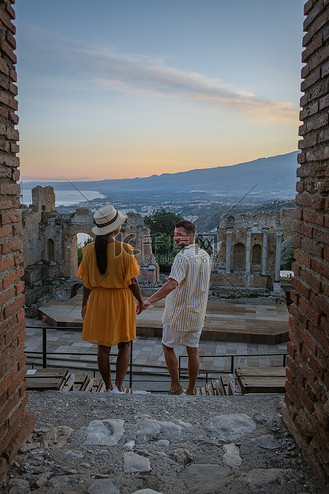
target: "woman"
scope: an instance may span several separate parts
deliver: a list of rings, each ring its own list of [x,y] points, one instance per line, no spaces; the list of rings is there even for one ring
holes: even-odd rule
[[[98,353],[97,360],[100,373],[107,389],[113,393],[123,392],[123,382],[128,368],[130,356],[130,341],[136,338],[136,312],[134,296],[137,300],[137,315],[143,310],[143,302],[137,279],[140,271],[131,246],[125,243],[116,241],[115,237],[121,231],[121,226],[127,218],[126,214],[121,211],[117,211],[112,205],[106,204],[97,210],[94,215],[96,226],[91,230],[96,236],[95,243],[87,244],[83,250],[83,257],[76,276],[84,282],[83,292],[82,311],[83,324],[82,339],[98,345]],[[116,376],[115,385],[111,383],[110,364],[109,360],[111,347],[118,345],[118,354],[116,366]]]

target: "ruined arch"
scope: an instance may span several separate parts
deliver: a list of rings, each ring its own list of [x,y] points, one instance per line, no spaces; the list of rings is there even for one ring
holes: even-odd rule
[[[233,250],[233,269],[245,269],[246,263],[246,249],[244,244],[240,242],[234,245]]]
[[[50,238],[47,241],[47,260],[50,261],[55,261],[55,249],[54,240]]]
[[[252,248],[252,252],[251,263],[253,266],[259,266],[261,265],[262,253],[262,249],[260,244],[254,244]]]

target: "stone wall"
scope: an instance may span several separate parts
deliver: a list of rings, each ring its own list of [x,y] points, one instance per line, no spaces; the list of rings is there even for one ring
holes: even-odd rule
[[[94,225],[93,213],[90,209],[81,207],[76,209],[74,213],[60,214],[55,209],[55,195],[53,187],[44,187],[38,186],[32,190],[32,204],[28,207],[22,204],[22,212],[25,274],[24,279],[26,283],[26,302],[28,306],[36,303],[39,298],[43,297],[42,303],[51,299],[52,292],[58,288],[58,282],[65,281],[65,278],[75,278],[78,267],[78,256],[77,233],[85,233],[91,235],[91,229]],[[141,283],[155,283],[159,278],[159,268],[152,253],[149,229],[145,227],[142,216],[138,214],[128,213],[128,217],[122,228],[122,234],[117,239],[130,243],[133,247],[141,273],[139,279]]]
[[[300,150],[298,176],[300,180],[297,184],[297,193],[296,201],[298,206],[295,224],[295,257],[293,286],[295,291],[291,296],[293,302],[290,307],[290,340],[288,347],[290,357],[288,363],[285,403],[283,414],[286,423],[307,459],[319,474],[329,478],[329,290],[329,195],[329,129],[328,125],[329,103],[329,0],[310,0],[305,3],[304,11],[307,16],[304,23],[305,35],[303,41],[304,50],[301,58],[305,65],[302,70],[302,91],[300,120],[304,122],[300,128],[301,139],[299,143]]]
[[[33,429],[34,419],[32,412],[25,412],[25,405],[27,401],[26,384],[26,358],[24,354],[24,341],[25,329],[23,283],[21,279],[23,272],[22,235],[21,212],[17,210],[19,202],[18,197],[21,189],[17,183],[19,176],[19,159],[15,156],[19,149],[17,144],[18,138],[18,131],[14,128],[18,122],[18,118],[15,112],[18,106],[15,98],[17,94],[15,65],[16,57],[14,53],[15,45],[15,27],[12,22],[15,17],[15,13],[12,7],[13,1],[4,0],[0,1],[0,197],[0,304],[1,308],[0,315],[0,475],[6,470],[7,462],[11,461],[22,443],[29,435]]]
[[[218,254],[211,277],[211,285],[241,291],[246,290],[263,292],[273,291],[280,294],[280,278],[281,244],[293,237],[293,229],[294,209],[282,209],[277,211],[237,214],[239,215],[228,214],[221,216],[218,232],[220,241]]]

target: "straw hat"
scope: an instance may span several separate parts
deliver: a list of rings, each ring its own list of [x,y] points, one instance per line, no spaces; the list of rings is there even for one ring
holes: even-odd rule
[[[97,235],[105,235],[116,230],[120,226],[126,221],[127,215],[122,211],[117,211],[112,204],[106,204],[98,209],[94,214],[94,219],[96,226],[92,228],[91,232]]]

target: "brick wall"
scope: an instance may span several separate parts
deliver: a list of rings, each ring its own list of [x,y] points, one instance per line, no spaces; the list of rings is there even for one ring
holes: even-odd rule
[[[19,159],[15,156],[19,149],[17,144],[18,132],[14,126],[19,122],[16,114],[17,104],[15,97],[17,93],[15,64],[17,59],[14,53],[15,45],[15,27],[12,21],[15,15],[12,5],[15,0],[0,0],[0,475],[5,471],[7,463],[11,461],[22,443],[28,436],[33,428],[34,418],[32,413],[24,411],[27,399],[25,373],[26,375],[26,360],[24,354],[24,341],[25,329],[23,283],[21,279],[23,274],[22,233],[21,213],[17,210],[20,188],[17,182],[19,175],[18,167]]]
[[[296,262],[293,267],[295,274],[290,312],[290,341],[288,345],[289,357],[288,362],[285,404],[283,408],[283,417],[305,456],[318,473],[329,478],[329,289],[329,130],[328,122],[329,102],[329,0],[308,0],[304,7],[305,16],[303,46],[302,60],[305,64],[302,70],[302,91],[300,119],[302,123],[299,133],[302,138],[299,143],[300,148],[297,190],[296,200],[298,207],[296,213],[295,228]]]

